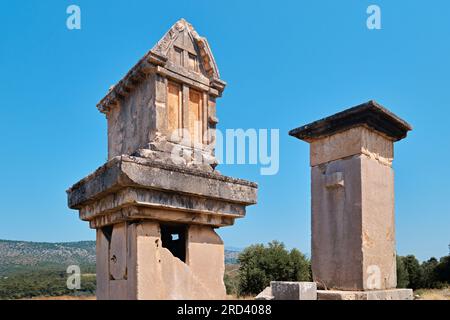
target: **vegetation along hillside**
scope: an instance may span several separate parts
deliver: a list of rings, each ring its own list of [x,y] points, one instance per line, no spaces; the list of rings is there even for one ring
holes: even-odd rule
[[[82,295],[95,295],[95,241],[85,241],[66,243],[42,243],[19,241],[0,240],[0,299],[13,299],[28,298],[38,296]],[[81,283],[81,290],[74,291],[67,289],[66,281],[69,275],[66,271],[69,265],[79,265],[82,274]],[[225,264],[236,264],[239,253],[238,249],[225,250]]]

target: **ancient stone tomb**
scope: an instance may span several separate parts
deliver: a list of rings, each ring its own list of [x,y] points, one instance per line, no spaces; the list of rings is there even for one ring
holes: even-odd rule
[[[224,245],[214,229],[232,225],[235,219],[244,217],[247,205],[256,204],[257,184],[224,176],[215,170],[217,163],[214,156],[214,131],[218,121],[216,115],[216,99],[221,96],[226,84],[220,78],[219,72],[206,39],[199,36],[190,24],[182,19],[176,23],[158,43],[113,87],[97,106],[106,116],[108,124],[108,163],[67,190],[69,207],[78,210],[81,219],[88,222],[97,231],[97,299],[220,299],[225,298],[224,275]]]
[[[374,101],[363,104],[293,130],[289,134],[310,143],[312,230],[312,268],[314,281],[326,289],[340,290],[319,292],[318,299],[412,299],[412,291],[407,289],[394,290],[397,284],[396,273],[395,231],[394,214],[394,176],[392,165],[394,154],[394,143],[404,138],[411,129],[410,125]]]

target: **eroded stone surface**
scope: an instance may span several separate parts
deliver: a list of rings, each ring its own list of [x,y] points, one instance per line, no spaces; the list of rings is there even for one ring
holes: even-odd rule
[[[110,278],[109,263],[109,242],[102,230],[96,230],[96,295],[98,300],[109,300],[109,282]]]
[[[334,161],[321,166],[312,167],[311,173],[312,185],[312,265],[314,281],[325,284],[327,288],[335,288],[357,290],[363,288],[362,267],[363,256],[361,248],[362,212],[362,183],[360,170],[361,164],[361,155],[346,159]],[[338,172],[344,177],[343,186],[337,186],[333,188],[326,187],[327,177]]]
[[[363,156],[361,159],[362,193],[362,206],[363,210],[362,219],[362,247],[363,263],[362,267],[364,283],[363,284],[364,289],[389,289],[396,288],[397,283],[396,266],[395,218],[394,197],[394,173],[392,167],[381,165],[369,157]]]
[[[267,287],[260,293],[255,297],[255,300],[274,300],[274,296],[272,294],[272,290],[270,286],[268,287]]]
[[[245,206],[256,203],[257,185],[250,182],[191,169],[168,165],[148,159],[123,156],[115,158],[99,169],[93,174],[78,183],[68,190],[69,200],[69,207],[80,210],[80,218],[91,222],[93,228],[98,228],[106,225],[143,218],[218,226],[232,225],[235,219],[245,216]]]
[[[310,160],[311,166],[314,166],[332,161],[360,154],[364,154],[385,164],[391,166],[393,158],[393,141],[375,132],[370,130],[363,126],[362,126],[349,129],[334,135],[315,140],[311,144]]]
[[[169,165],[161,162],[143,158],[127,156],[123,156],[114,158],[96,171],[73,186],[68,190],[69,202],[70,207],[76,209],[93,199],[124,187],[139,187],[149,189],[158,189],[175,191],[182,193],[227,200],[231,202],[249,204],[255,204],[257,184],[240,179],[237,179],[179,166]]]
[[[110,278],[116,280],[123,280],[127,278],[127,223],[118,223],[113,226],[110,246],[109,253],[109,262]]]
[[[370,99],[370,101],[335,114],[331,116],[318,120],[314,122],[292,130],[288,134],[302,140],[309,142],[329,136],[331,136],[343,131],[356,127],[364,126],[368,128],[372,131],[375,131],[393,141],[398,141],[405,138],[407,134],[413,128],[407,122],[397,116],[375,101]]]
[[[294,282],[276,281],[272,281],[271,284],[271,292],[275,300],[317,300],[317,286],[315,282]]]
[[[345,290],[388,289],[396,287],[395,230],[394,215],[394,181],[392,168],[362,154],[354,157],[334,161],[312,168],[312,265],[315,282],[323,283],[329,288]],[[344,178],[343,185],[338,185],[333,188],[327,187],[327,177],[336,173],[341,173]],[[377,277],[376,281],[371,275]]]
[[[343,291],[329,290],[331,291],[319,290],[317,292],[318,300],[414,300],[412,289],[392,289],[390,290],[362,291]]]
[[[120,243],[128,243],[124,253],[126,258],[124,262],[127,272],[125,279],[116,280],[108,277],[108,269],[100,266],[97,273],[98,278],[103,280],[97,292],[99,299],[131,299],[150,300],[173,299],[224,299],[226,295],[223,281],[224,265],[224,247],[222,241],[212,228],[200,226],[190,226],[188,233],[188,257],[185,263],[177,258],[167,249],[162,246],[161,232],[158,222],[147,222],[126,224],[126,236],[128,240]],[[109,257],[110,261],[117,254],[117,250],[109,250]],[[119,233],[121,238],[123,234],[122,224],[118,224]],[[100,255],[108,251],[100,249]]]
[[[191,271],[196,274],[199,280],[200,281],[207,284],[208,290],[210,292],[217,298],[225,299],[226,295],[225,287],[223,277],[225,270],[224,244],[213,228],[195,225],[191,225],[188,230],[187,263]]]

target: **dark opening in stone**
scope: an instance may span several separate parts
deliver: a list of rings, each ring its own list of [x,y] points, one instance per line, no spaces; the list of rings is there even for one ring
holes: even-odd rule
[[[171,252],[173,256],[179,258],[181,261],[186,262],[186,244],[187,230],[187,226],[183,225],[169,224],[161,224],[161,231],[162,247],[167,249]]]
[[[111,243],[111,241],[113,230],[113,226],[106,226],[102,228],[101,229],[101,230],[109,243]]]

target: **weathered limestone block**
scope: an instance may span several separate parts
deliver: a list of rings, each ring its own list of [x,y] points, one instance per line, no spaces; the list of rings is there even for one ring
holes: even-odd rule
[[[387,165],[391,165],[393,158],[393,141],[363,126],[351,128],[341,132],[311,142],[310,162],[312,167],[324,163],[344,158],[355,155],[364,154],[369,157],[378,160]]]
[[[271,286],[267,287],[260,293],[255,297],[255,300],[274,300],[274,296],[273,296]]]
[[[360,166],[361,160],[360,156],[355,156],[348,159],[331,162],[325,165],[313,167],[311,172],[312,186],[312,258],[312,265],[314,280],[320,283],[325,283],[328,288],[349,288],[356,290],[363,286],[362,271],[360,263],[363,259],[361,249],[361,227],[362,223],[361,212],[361,176],[356,168]],[[341,173],[345,178],[342,186],[331,188],[326,186],[327,177],[337,172]]]
[[[200,281],[207,284],[208,291],[215,293],[216,297],[220,297],[220,299],[226,299],[226,293],[223,279],[223,275],[225,271],[225,266],[224,247],[223,242],[212,227],[207,227],[195,225],[190,225],[188,233],[189,233],[187,251],[187,263],[194,274],[196,274]]]
[[[361,163],[362,189],[362,204],[363,208],[367,208],[367,213],[362,215],[362,253],[364,258],[362,267],[364,280],[363,287],[366,289],[389,289],[396,288],[397,284],[396,263],[395,225],[394,190],[394,173],[391,167],[382,165],[372,160],[367,157],[363,157]]]
[[[155,108],[150,107],[155,104],[155,96],[156,92],[155,85],[155,74],[149,74],[142,82],[138,83],[134,89],[133,94],[128,96],[127,99],[119,101],[115,107],[107,114],[108,126],[108,159],[125,154],[131,154],[140,148],[144,148],[148,146],[150,133],[156,131],[155,114]]]
[[[128,284],[129,298],[135,300],[135,299],[144,300],[155,300],[164,299],[165,295],[164,285],[162,274],[161,254],[160,250],[162,246],[160,228],[158,222],[146,221],[129,224],[128,228],[129,250],[128,255],[131,268],[129,272]]]
[[[384,290],[362,291],[353,291],[319,290],[317,292],[318,300],[413,300],[413,289],[391,289],[389,290]]]
[[[121,156],[113,159],[95,172],[78,183],[68,190],[69,200],[69,207],[80,210],[80,219],[90,222],[92,228],[98,228],[116,223],[138,219],[149,219],[169,221],[181,223],[207,224],[215,227],[219,227],[233,224],[235,219],[245,217],[245,206],[256,203],[257,184],[251,182],[196,170],[170,165],[149,159],[125,156]]]
[[[311,147],[312,210],[312,267],[314,281],[329,289],[348,290],[373,290],[392,289],[396,287],[396,264],[394,208],[394,176],[392,168],[394,142],[403,139],[411,129],[410,125],[373,101],[366,103],[296,129],[292,130],[290,134],[302,140],[309,142]]]
[[[274,297],[274,300],[317,300],[317,286],[315,282],[297,282],[275,281],[271,281],[271,292]]]
[[[109,300],[126,300],[128,299],[128,295],[127,280],[110,280],[109,283]]]
[[[109,300],[109,283],[110,279],[109,274],[110,274],[109,267],[109,241],[106,236],[102,230],[98,229],[96,232],[96,289],[97,300]]]
[[[160,227],[154,222],[133,223],[129,227],[130,239],[135,241],[131,248],[136,251],[129,255],[137,259],[131,263],[136,266],[130,274],[130,280],[137,283],[137,289],[136,298],[146,300],[169,299],[225,299],[225,289],[223,281],[224,263],[224,251],[222,241],[210,227],[194,226],[189,227],[188,246],[188,260],[184,262],[173,256],[171,252],[162,246]],[[133,290],[129,294],[134,295]]]
[[[109,252],[109,262],[110,278],[113,280],[126,280],[127,276],[127,223],[118,223],[113,226],[111,241]]]
[[[111,247],[107,246],[100,248],[98,252],[99,256],[106,256],[106,261],[110,260],[110,268],[99,265],[97,276],[100,281],[97,293],[100,299],[124,300],[129,299],[150,300],[173,299],[225,299],[226,295],[223,279],[224,267],[224,251],[223,242],[210,226],[189,226],[187,242],[188,257],[185,262],[176,257],[167,249],[163,247],[159,222],[146,221],[141,222],[116,224],[112,233]],[[115,264],[118,255],[125,256],[125,263],[118,268]],[[117,274],[122,276],[122,270],[126,270],[126,275],[116,281]],[[119,270],[114,273],[109,274],[108,269],[114,270],[115,267]]]
[[[351,290],[366,289],[387,289],[396,287],[394,200],[394,178],[392,168],[361,154],[341,160],[332,161],[312,168],[312,208],[313,212],[321,213],[312,216],[312,249],[314,253],[312,261],[313,267],[316,271],[316,281],[325,283],[331,288]],[[373,272],[380,274],[381,282],[378,286],[372,287],[368,280]],[[341,182],[330,187],[329,181],[332,176],[337,174],[344,177]]]
[[[184,299],[193,300],[223,299],[222,290],[216,292],[209,290],[209,283],[204,283],[199,279],[198,274],[193,273],[189,266],[178,259],[173,257],[171,253],[166,249],[162,248],[161,253],[162,257],[163,283],[165,284],[166,292],[165,299],[174,300],[180,300]]]

